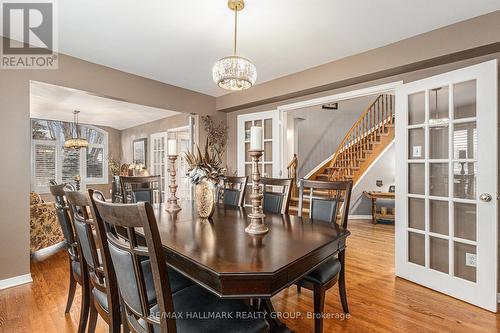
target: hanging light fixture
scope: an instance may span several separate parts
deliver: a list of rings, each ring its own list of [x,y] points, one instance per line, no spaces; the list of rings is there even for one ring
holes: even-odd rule
[[[237,91],[247,89],[253,86],[257,77],[256,67],[247,59],[236,55],[237,39],[237,12],[243,10],[245,5],[244,0],[228,0],[228,6],[234,13],[234,36],[233,55],[225,57],[217,61],[213,67],[213,81],[220,87],[227,90]]]
[[[64,147],[66,148],[77,149],[88,147],[88,142],[86,138],[83,138],[79,137],[78,132],[78,114],[81,112],[76,110],[73,112],[74,116],[73,128],[72,138],[65,141]]]

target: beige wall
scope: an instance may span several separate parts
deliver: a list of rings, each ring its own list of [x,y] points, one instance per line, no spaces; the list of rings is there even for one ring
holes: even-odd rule
[[[29,202],[30,180],[30,147],[29,94],[30,80],[38,81],[83,90],[102,96],[154,107],[187,113],[212,114],[217,119],[225,118],[225,115],[218,115],[215,111],[215,101],[213,97],[123,72],[64,55],[59,55],[59,70],[0,70],[0,114],[2,118],[0,125],[0,141],[6,143],[2,149],[2,161],[10,164],[12,172],[0,172],[0,222],[0,280],[29,273]],[[2,38],[2,43],[8,41]]]
[[[126,129],[121,132],[121,158],[123,163],[132,163],[133,156],[132,151],[132,142],[136,139],[147,138],[148,151],[147,156],[147,163],[149,167],[150,151],[150,135],[154,133],[164,132],[170,129],[189,125],[189,114],[180,114],[178,115],[172,116]]]
[[[405,72],[428,68],[432,58],[434,63],[449,63],[451,58],[457,59],[457,54],[453,57],[447,56],[454,53],[495,43],[496,52],[500,52],[500,10],[492,13],[461,22],[356,55],[348,57],[267,82],[259,84],[246,91],[228,94],[217,98],[217,110],[247,108],[246,103],[265,103],[286,100],[299,95],[306,95],[372,80]],[[469,52],[467,58],[472,56],[479,51]]]

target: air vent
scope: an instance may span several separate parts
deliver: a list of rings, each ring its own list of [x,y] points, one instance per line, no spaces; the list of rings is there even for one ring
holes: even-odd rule
[[[327,103],[322,105],[322,109],[331,110],[338,110],[338,103]]]

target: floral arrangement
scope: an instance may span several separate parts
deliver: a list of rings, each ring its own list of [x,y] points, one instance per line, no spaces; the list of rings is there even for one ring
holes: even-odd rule
[[[201,117],[204,129],[207,133],[207,138],[208,148],[216,153],[221,161],[225,151],[227,143],[228,129],[227,125],[223,122],[215,122],[209,115]]]
[[[120,165],[121,163],[119,159],[115,158],[111,155],[108,155],[107,160],[108,158],[108,169],[112,176],[120,175]]]
[[[188,152],[184,152],[184,157],[188,165],[188,179],[194,184],[198,184],[205,180],[217,185],[224,176],[226,169],[222,165],[222,161],[220,155],[215,150],[209,151],[209,139],[207,138],[203,155],[198,145],[196,145],[196,153]]]

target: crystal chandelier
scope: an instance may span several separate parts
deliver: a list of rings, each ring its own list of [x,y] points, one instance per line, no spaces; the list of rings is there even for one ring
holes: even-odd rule
[[[87,139],[79,137],[78,134],[78,114],[81,112],[76,110],[73,112],[74,116],[73,129],[73,133],[72,138],[65,141],[64,146],[66,148],[74,149],[78,149],[88,147],[88,143]]]
[[[236,55],[237,35],[237,13],[245,7],[244,0],[228,0],[228,6],[234,13],[234,38],[233,55],[225,57],[217,61],[213,67],[213,81],[220,87],[227,90],[237,91],[247,89],[253,86],[257,77],[256,67],[247,59]]]

